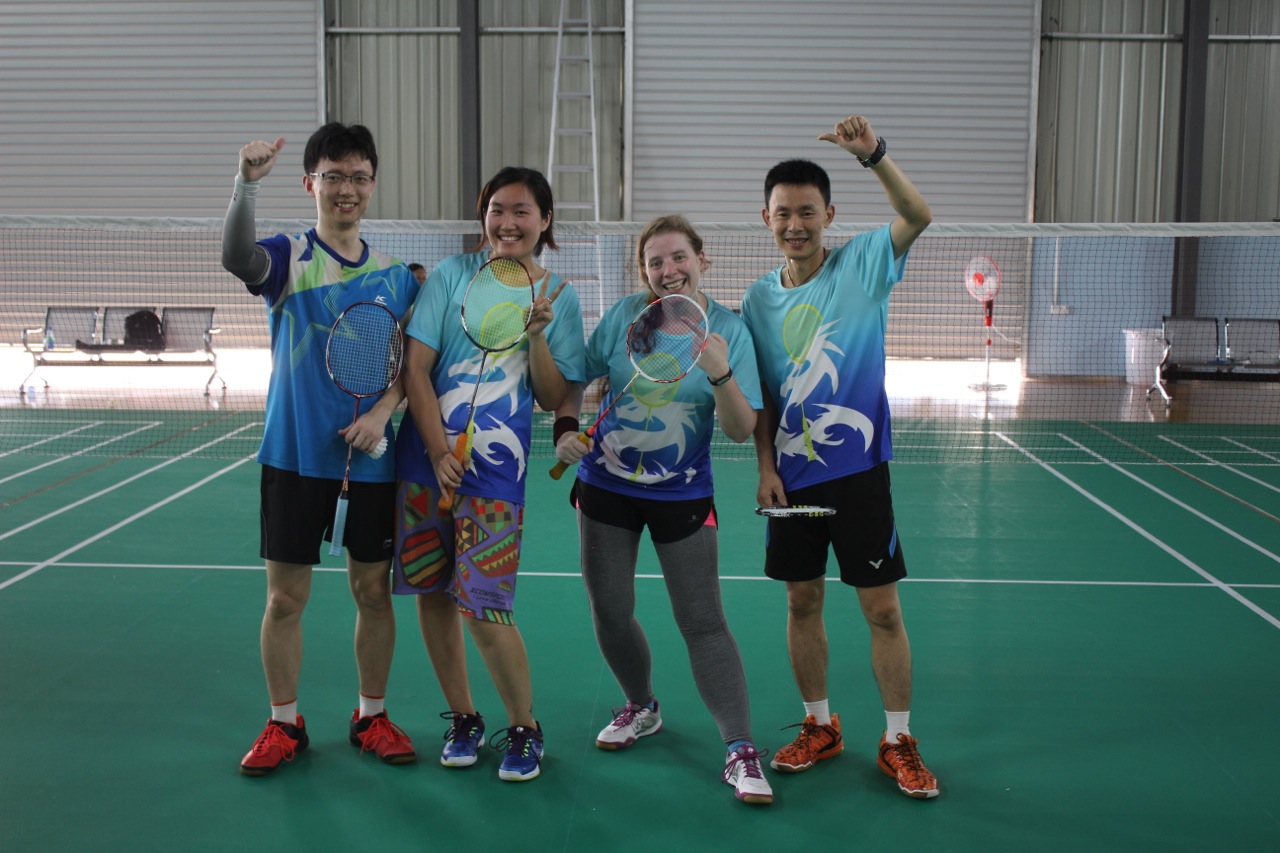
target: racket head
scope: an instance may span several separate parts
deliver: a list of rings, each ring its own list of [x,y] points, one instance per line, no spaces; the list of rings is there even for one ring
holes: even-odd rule
[[[998,264],[988,256],[976,256],[970,260],[965,272],[965,285],[970,294],[976,299],[983,302],[989,302],[994,300],[1000,289],[1002,281],[1002,275]]]
[[[707,316],[701,307],[694,299],[678,294],[671,294],[650,302],[635,318],[627,331],[626,344],[629,358],[638,375],[653,382],[662,384],[676,382],[682,378],[695,366],[705,347],[710,332]]]
[[[773,518],[794,518],[803,517],[811,518],[835,516],[836,508],[826,506],[804,505],[796,505],[794,506],[759,506],[754,510],[757,515]]]
[[[403,350],[403,338],[398,319],[388,307],[378,302],[364,301],[349,306],[336,319],[331,329],[325,352],[326,367],[332,380],[340,389],[357,398],[375,396],[383,392],[395,382],[401,369]]]
[[[531,316],[534,299],[534,282],[528,270],[517,260],[505,257],[492,258],[477,270],[464,291],[461,310],[463,331],[476,347],[491,354],[512,349],[524,339]]]

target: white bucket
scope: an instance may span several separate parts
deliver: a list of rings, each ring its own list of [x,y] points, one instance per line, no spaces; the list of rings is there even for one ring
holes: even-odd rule
[[[1124,329],[1125,341],[1125,373],[1127,384],[1150,386],[1156,381],[1156,370],[1162,358],[1164,347],[1163,333],[1161,329]]]

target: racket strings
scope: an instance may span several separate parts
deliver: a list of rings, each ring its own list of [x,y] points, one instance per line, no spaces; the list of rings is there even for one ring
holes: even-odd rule
[[[346,392],[359,397],[375,395],[384,391],[394,382],[398,374],[402,355],[402,340],[394,314],[378,305],[356,305],[344,312],[332,329],[327,351],[327,365],[334,382]]]
[[[628,354],[637,372],[649,380],[657,382],[674,382],[688,373],[700,357],[709,335],[706,315],[697,304],[688,298],[672,296],[658,300],[645,309],[628,330],[627,342]]]
[[[480,348],[494,353],[514,347],[524,336],[530,317],[533,300],[532,283],[525,268],[517,261],[499,258],[489,262],[480,270],[469,284],[463,300],[461,313],[464,332]]]

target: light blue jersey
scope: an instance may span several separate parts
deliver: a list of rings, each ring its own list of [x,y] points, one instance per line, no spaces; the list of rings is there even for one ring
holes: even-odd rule
[[[529,343],[527,337],[517,347],[485,358],[483,380],[477,395],[471,459],[458,493],[523,503],[532,429],[533,395],[530,374]],[[431,376],[450,447],[466,427],[472,396],[481,367],[482,352],[467,337],[461,326],[461,306],[466,287],[478,269],[490,258],[488,252],[454,255],[441,261],[427,278],[406,333],[439,353]],[[554,302],[554,318],[544,333],[554,360],[566,381],[583,381],[583,324],[579,299],[572,286],[566,285]],[[412,416],[406,414],[397,435],[398,478],[404,481],[439,486]],[[552,273],[547,292],[553,292],[562,279]]]
[[[594,448],[580,463],[578,476],[583,482],[629,496],[665,500],[685,500],[712,496],[713,490],[710,449],[715,420],[714,390],[701,366],[695,366],[682,380],[668,384],[655,383],[640,376],[596,430]],[[626,333],[633,319],[652,298],[648,291],[624,298],[607,310],[588,342],[586,371],[588,380],[607,374],[611,390],[601,402],[602,409],[626,386],[635,371],[626,349]],[[750,333],[744,323],[731,311],[708,298],[708,329],[726,338],[730,365],[734,376],[752,408],[761,408],[759,377]]]
[[[890,291],[902,277],[906,256],[896,259],[888,225],[875,231],[861,234],[831,252],[815,278],[798,288],[783,288],[780,267],[750,285],[742,301],[742,315],[754,339],[763,385],[778,408],[779,426],[774,439],[777,467],[785,488],[790,490],[868,470],[892,458],[889,405],[885,385],[885,337]]]
[[[420,285],[404,263],[367,246],[359,263],[349,262],[324,245],[313,228],[302,235],[277,235],[260,242],[272,259],[266,280],[246,288],[263,298],[268,308],[272,361],[262,444],[257,459],[260,463],[310,477],[342,480],[349,446],[337,432],[352,423],[356,400],[336,386],[328,375],[324,356],[330,329],[340,313],[355,302],[376,301],[386,305],[397,317],[403,317],[416,300]],[[394,455],[389,453],[376,460],[363,453],[352,453],[350,480],[365,482],[389,482],[395,479]],[[377,401],[377,397],[361,400],[360,412],[367,412]]]

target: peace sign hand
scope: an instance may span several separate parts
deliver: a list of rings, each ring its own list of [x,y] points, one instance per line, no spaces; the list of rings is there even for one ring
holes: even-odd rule
[[[541,336],[554,317],[553,304],[567,283],[564,279],[548,294],[551,273],[547,271],[540,282],[538,294],[530,310],[530,318],[528,326],[528,335],[535,337]]]

